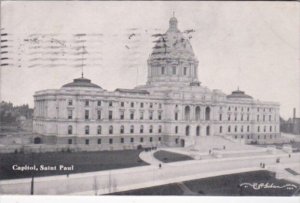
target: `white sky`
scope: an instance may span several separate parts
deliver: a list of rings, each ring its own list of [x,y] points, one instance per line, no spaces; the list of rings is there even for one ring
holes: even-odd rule
[[[63,37],[78,33],[103,33],[103,42],[93,46],[100,50],[101,63],[97,65],[88,65],[84,70],[85,76],[108,91],[118,88],[129,88],[146,83],[147,66],[146,61],[152,49],[154,39],[150,34],[167,31],[168,22],[174,10],[179,23],[180,30],[195,29],[191,43],[199,62],[199,79],[203,85],[213,89],[219,89],[228,94],[239,86],[241,90],[257,99],[265,101],[275,101],[281,103],[281,115],[285,118],[292,116],[292,108],[296,107],[298,117],[300,113],[300,65],[299,61],[300,51],[300,5],[296,2],[161,2],[157,1],[149,2],[109,2],[84,2],[80,1],[62,2],[7,2],[3,1],[1,7],[1,26],[8,33],[12,34],[9,38],[19,43],[29,35],[35,33],[56,33]],[[59,88],[64,84],[70,82],[75,78],[80,77],[80,68],[73,68],[69,66],[27,68],[25,61],[22,67],[1,67],[1,84],[0,92],[1,100],[10,101],[16,104],[28,103],[32,108],[34,92],[38,90]],[[129,41],[128,36],[130,28],[137,28],[136,33],[140,34],[135,41]],[[128,50],[125,45],[131,46]],[[29,57],[23,54],[23,58]],[[17,52],[11,53],[17,55]]]

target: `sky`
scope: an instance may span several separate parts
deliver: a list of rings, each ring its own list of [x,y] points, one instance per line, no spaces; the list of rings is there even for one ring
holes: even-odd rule
[[[300,117],[300,65],[299,61],[300,51],[300,5],[296,2],[173,2],[147,1],[117,2],[110,1],[102,2],[97,1],[85,2],[80,1],[22,2],[17,1],[11,2],[1,1],[1,33],[8,33],[3,38],[7,39],[8,50],[6,62],[2,60],[1,64],[9,62],[11,65],[0,66],[0,99],[4,101],[10,101],[17,105],[26,103],[33,107],[33,95],[35,91],[46,89],[56,89],[80,76],[83,63],[84,77],[88,78],[105,89],[112,91],[117,88],[132,88],[146,83],[147,77],[147,60],[152,50],[154,38],[152,34],[163,33],[167,30],[170,17],[175,13],[180,31],[195,29],[192,34],[191,43],[196,56],[199,60],[198,75],[201,85],[206,86],[211,89],[221,89],[224,93],[229,94],[238,87],[246,93],[262,101],[274,101],[280,103],[280,113],[283,118],[292,117],[292,108],[297,108],[297,116]],[[132,33],[136,34],[130,38]]]

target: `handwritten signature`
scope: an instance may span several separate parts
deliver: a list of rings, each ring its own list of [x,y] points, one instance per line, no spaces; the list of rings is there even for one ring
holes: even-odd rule
[[[297,186],[293,184],[277,185],[276,185],[273,183],[265,182],[267,183],[244,183],[240,184],[241,187],[245,187],[246,188],[250,187],[254,189],[254,190],[267,189],[282,189],[293,190],[297,188]]]

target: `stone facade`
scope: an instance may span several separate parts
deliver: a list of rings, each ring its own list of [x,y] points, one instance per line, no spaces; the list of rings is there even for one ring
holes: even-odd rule
[[[173,17],[170,21],[169,29],[166,33],[159,36],[148,60],[148,80],[146,84],[132,89],[117,89],[113,91],[107,91],[85,78],[78,78],[59,89],[38,91],[34,96],[35,105],[34,112],[34,132],[41,137],[41,142],[46,143],[70,145],[84,145],[103,146],[113,148],[134,148],[140,145],[145,146],[157,146],[161,145],[174,146],[189,146],[195,144],[198,137],[213,136],[222,136],[232,139],[242,140],[247,143],[262,140],[274,140],[280,136],[279,121],[279,104],[272,102],[262,102],[254,99],[240,90],[233,91],[229,96],[218,90],[211,90],[201,85],[198,79],[198,61],[195,56],[187,36],[177,28],[177,19]]]

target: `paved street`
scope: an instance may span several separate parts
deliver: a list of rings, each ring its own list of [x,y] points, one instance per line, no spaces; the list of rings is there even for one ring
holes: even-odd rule
[[[266,164],[266,168],[274,169],[274,166],[283,164],[288,165],[295,165],[295,163],[300,163],[300,154],[293,154],[290,159],[287,154],[281,154],[279,155],[270,155],[234,158],[228,158],[186,161],[163,164],[161,169],[156,165],[145,166],[125,169],[77,174],[66,176],[56,176],[35,178],[35,194],[71,194],[86,195],[103,194],[159,185],[184,181],[227,174],[258,170],[262,170],[259,166],[262,161]],[[29,194],[30,190],[30,185],[31,179],[20,179],[18,180],[12,180],[0,181],[0,190],[1,194]],[[275,159],[280,156],[281,162],[278,164]]]

